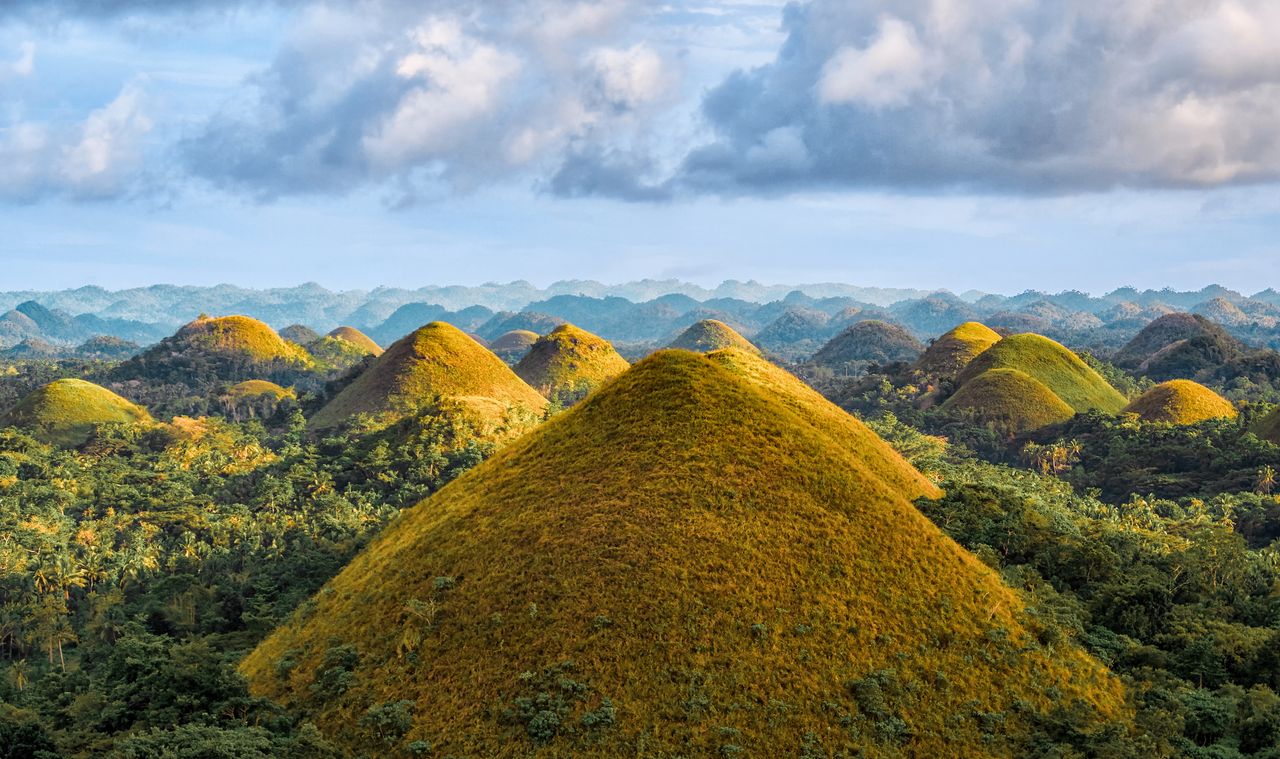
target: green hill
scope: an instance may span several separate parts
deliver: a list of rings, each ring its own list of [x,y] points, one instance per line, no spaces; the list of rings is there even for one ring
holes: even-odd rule
[[[1252,432],[1261,438],[1280,445],[1280,409],[1279,407],[1257,421],[1251,428]]]
[[[966,322],[950,330],[932,342],[917,362],[916,368],[930,375],[953,376],[962,370],[975,358],[993,345],[1000,341],[1001,337],[997,332],[978,322]]]
[[[570,324],[564,324],[557,327],[549,334],[537,340],[529,351],[514,368],[515,374],[549,399],[569,403],[576,401],[600,385],[626,371],[631,365],[615,351],[611,343],[591,333]]]
[[[506,363],[513,365],[519,362],[528,352],[539,338],[538,334],[529,330],[513,330],[498,337],[487,346]]]
[[[837,368],[852,362],[872,362],[884,363],[915,360],[925,347],[901,326],[878,320],[864,320],[847,327],[823,346],[812,358],[812,363],[831,368]]]
[[[381,355],[383,351],[382,347],[362,332],[352,327],[346,326],[341,326],[326,334],[330,338],[346,341],[363,349],[365,353],[376,356]]]
[[[118,366],[111,376],[118,380],[141,379],[156,383],[174,383],[192,386],[226,383],[258,378],[288,379],[300,372],[309,371],[313,365],[312,357],[300,346],[285,340],[263,322],[244,316],[207,317],[203,316],[181,328],[178,332]]]
[[[1059,708],[1070,708],[1080,721],[1125,727],[1120,683],[1070,642],[1041,640],[1023,624],[1023,605],[992,570],[946,537],[876,471],[906,465],[880,461],[882,450],[847,446],[845,430],[805,416],[786,397],[713,360],[678,350],[656,354],[396,519],[345,569],[240,665],[254,692],[307,714],[327,736],[362,754],[389,756],[428,749],[439,756],[1022,756],[1038,721]]]
[[[71,447],[85,443],[96,425],[111,423],[144,423],[152,420],[147,411],[103,387],[78,379],[58,379],[32,392],[0,418],[0,427],[16,427],[28,430],[33,436],[51,444]]]
[[[281,338],[300,345],[306,345],[317,340],[321,337],[318,333],[309,327],[301,324],[294,324],[277,331]]]
[[[758,353],[759,349],[735,330],[723,322],[713,319],[707,319],[698,322],[689,327],[666,347],[704,353],[725,348],[737,348]]]
[[[448,398],[467,405],[488,423],[499,424],[509,411],[540,415],[546,406],[546,400],[517,376],[499,358],[456,327],[443,322],[432,322],[394,343],[363,372],[311,418],[310,423],[315,430],[341,426],[356,414],[368,414],[391,421],[414,411],[438,397]]]
[[[1073,352],[1053,340],[1033,333],[1023,333],[1004,338],[973,359],[957,377],[957,385],[961,386],[989,369],[1004,368],[1019,370],[1043,384],[1076,412],[1081,412],[1096,409],[1109,413],[1118,413],[1128,401]]]
[[[1076,412],[1045,385],[1022,371],[1005,368],[995,368],[984,372],[965,383],[941,405],[944,410],[970,410],[979,422],[992,425],[1005,432],[1019,433],[1033,430],[1070,419]]]
[[[1170,380],[1155,386],[1127,406],[1123,412],[1136,414],[1145,421],[1184,425],[1193,424],[1213,418],[1234,418],[1237,414],[1236,407],[1209,388],[1189,380]]]
[[[218,400],[225,414],[236,421],[254,418],[266,418],[272,416],[280,404],[287,400],[296,400],[296,392],[292,389],[283,387],[271,382],[260,380],[248,380],[229,387],[219,396]]]
[[[1180,372],[1187,378],[1212,365],[1217,353],[1225,356],[1224,360],[1241,352],[1244,346],[1219,325],[1201,315],[1178,312],[1164,315],[1152,321],[1112,357],[1112,363],[1122,368],[1149,374],[1154,362],[1156,374],[1166,378],[1173,378]]]

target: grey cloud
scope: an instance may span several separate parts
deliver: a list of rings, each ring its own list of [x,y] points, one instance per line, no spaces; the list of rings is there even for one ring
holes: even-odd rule
[[[806,5],[791,4],[783,15],[788,38],[771,64],[731,75],[705,96],[702,111],[714,139],[690,151],[673,182],[688,192],[765,194],[817,188],[878,187],[930,191],[950,189],[1057,193],[1099,190],[1121,185],[1140,187],[1197,187],[1276,180],[1280,173],[1280,49],[1266,41],[1280,36],[1280,9],[1267,0],[1168,0],[1164,2],[1059,0],[1025,3],[1000,0],[967,3],[816,0]]]

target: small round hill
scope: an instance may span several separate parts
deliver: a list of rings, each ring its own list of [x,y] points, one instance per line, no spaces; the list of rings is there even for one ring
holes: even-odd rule
[[[847,327],[823,346],[812,358],[812,363],[831,368],[838,368],[854,362],[873,362],[884,363],[915,360],[924,349],[923,345],[903,327],[880,320],[864,320]]]
[[[281,403],[287,400],[296,400],[295,390],[268,381],[260,380],[248,380],[229,387],[218,399],[224,411],[228,416],[237,421],[254,418],[266,418],[273,415]]]
[[[147,411],[103,387],[83,380],[67,378],[56,380],[30,393],[16,406],[0,417],[0,426],[10,426],[26,429],[36,438],[52,444],[70,447],[80,445],[88,439],[96,425],[112,423],[150,423],[151,418]]]
[[[315,414],[309,422],[316,429],[337,428],[358,414],[367,414],[393,420],[412,412],[439,397],[464,402],[488,423],[498,423],[509,410],[516,409],[539,416],[546,406],[546,399],[517,376],[494,354],[456,327],[443,322],[432,322],[394,343],[367,369]]]
[[[1074,410],[1045,385],[1022,371],[1006,368],[995,368],[982,373],[967,382],[941,405],[944,410],[966,410],[972,412],[979,422],[992,425],[1005,432],[1020,433],[1034,430],[1071,419],[1075,414]]]
[[[735,330],[723,322],[715,319],[705,319],[694,324],[688,328],[666,347],[685,350],[701,353],[705,353],[725,348],[738,348],[759,354],[759,349]]]
[[[1113,356],[1112,363],[1122,368],[1136,370],[1158,353],[1174,344],[1196,338],[1206,338],[1214,343],[1239,347],[1239,342],[1233,338],[1219,325],[1199,314],[1177,312],[1163,315],[1149,323],[1135,337]]]
[[[121,364],[111,373],[114,380],[142,379],[155,383],[174,383],[192,386],[216,385],[256,378],[279,380],[310,370],[313,365],[312,357],[300,346],[282,338],[265,323],[246,316],[201,317],[183,327],[176,333]]]
[[[980,322],[969,321],[955,327],[932,342],[916,364],[916,368],[930,375],[953,376],[959,372],[975,358],[1000,340],[1001,335]]]
[[[383,351],[382,347],[358,329],[348,326],[341,326],[327,333],[327,337],[345,341],[361,348],[368,354],[376,356],[381,355]]]
[[[294,324],[277,331],[281,338],[299,345],[306,345],[320,339],[319,333],[307,326],[300,324]]]
[[[515,374],[547,398],[568,404],[576,401],[600,385],[626,371],[631,365],[615,351],[611,343],[598,336],[570,324],[564,324],[557,327],[549,334],[537,340],[529,351],[514,368]]]
[[[1250,429],[1258,437],[1276,444],[1280,446],[1280,408],[1277,408],[1256,421]]]
[[[973,359],[957,377],[957,385],[961,386],[990,369],[1003,368],[1019,370],[1041,383],[1078,413],[1095,409],[1109,413],[1118,413],[1128,401],[1100,375],[1069,349],[1050,339],[1034,333],[1022,333],[1004,338]]]
[[[514,330],[503,334],[491,342],[487,347],[507,363],[513,365],[525,356],[539,338],[538,334],[529,330]]]
[[[1045,645],[1020,621],[1026,609],[997,573],[950,540],[899,492],[874,473],[880,451],[847,446],[843,432],[803,416],[777,393],[701,355],[663,350],[398,517],[286,624],[261,643],[240,665],[253,693],[306,713],[324,734],[356,754],[394,756],[419,741],[441,756],[511,757],[728,756],[1025,756],[1040,724],[1064,704],[1072,704],[1072,729],[1126,728],[1122,687],[1106,669],[1068,639]],[[405,700],[405,730],[385,743],[376,729],[352,729],[364,714]]]
[[[1209,388],[1190,380],[1177,379],[1164,382],[1152,388],[1127,406],[1123,412],[1136,414],[1145,421],[1183,425],[1188,425],[1215,418],[1234,418],[1237,414],[1236,407]]]

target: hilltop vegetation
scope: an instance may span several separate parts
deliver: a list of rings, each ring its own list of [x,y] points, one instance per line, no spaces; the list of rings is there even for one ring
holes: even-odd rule
[[[0,417],[0,427],[17,427],[27,431],[39,440],[60,446],[76,446],[86,441],[98,425],[117,424],[137,424],[149,422],[151,418],[146,410],[100,386],[77,379],[66,378],[56,380],[31,393],[16,406]]]
[[[1125,722],[1120,685],[1072,644],[1050,644],[1037,636],[1017,599],[991,570],[947,540],[867,464],[879,454],[845,446],[842,432],[802,418],[772,391],[699,356],[659,353],[393,523],[286,627],[273,634],[242,666],[253,690],[314,714],[319,728],[336,741],[359,750],[408,751],[416,744],[451,754],[592,756],[750,753],[768,756],[853,751],[1020,755],[1042,719],[1069,703],[1088,730]],[[377,716],[396,710],[403,718],[391,734],[375,730]],[[998,734],[984,727],[995,712],[1003,716]]]
[[[975,358],[1000,340],[1000,334],[978,322],[966,322],[948,331],[932,342],[920,357],[916,365],[918,369],[926,374],[953,377],[963,369]]]
[[[1117,412],[1127,404],[1126,399],[1074,353],[1054,341],[1036,334],[1024,333],[1004,338],[973,359],[958,376],[957,383],[960,387],[990,369],[1004,368],[1018,370],[1041,383],[1075,411],[1080,412],[1096,409],[1112,413]]]
[[[310,419],[311,427],[318,430],[340,427],[358,415],[367,415],[389,423],[445,398],[461,404],[480,421],[497,431],[527,424],[527,417],[541,415],[547,401],[517,376],[495,355],[457,328],[442,322],[433,322],[396,342]]]
[[[735,330],[719,320],[707,319],[698,322],[689,327],[667,346],[668,348],[686,350],[694,352],[705,353],[726,348],[733,348],[758,353],[759,349]]]
[[[1189,380],[1171,380],[1157,385],[1126,406],[1123,412],[1137,414],[1143,421],[1186,425],[1217,418],[1233,418],[1238,414],[1235,407],[1209,388]]]
[[[514,368],[515,374],[554,403],[563,406],[572,405],[600,385],[626,371],[630,364],[616,352],[611,344],[595,335],[568,324],[557,327],[547,335],[538,339]]]

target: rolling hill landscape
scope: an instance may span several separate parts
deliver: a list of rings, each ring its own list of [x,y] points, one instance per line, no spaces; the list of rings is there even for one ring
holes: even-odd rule
[[[922,305],[850,306],[846,295],[796,296],[753,306],[674,293],[641,310],[625,299],[557,295],[531,310],[488,314],[479,308],[392,310],[431,318],[380,347],[362,328],[270,324],[248,316],[201,317],[135,352],[10,354],[0,380],[0,510],[10,542],[0,544],[0,590],[9,610],[0,739],[71,757],[228,756],[1208,756],[1262,757],[1280,736],[1274,605],[1280,453],[1280,353],[1196,312],[1122,307],[1125,340],[1103,320],[1067,319],[1068,306],[1025,297],[1028,319],[1011,319],[1021,300],[936,298]],[[1069,321],[1090,350],[1003,325],[1035,325],[1058,336]],[[628,336],[619,346],[567,316]],[[1001,332],[971,318],[999,307]],[[723,319],[762,335],[763,351]]]

